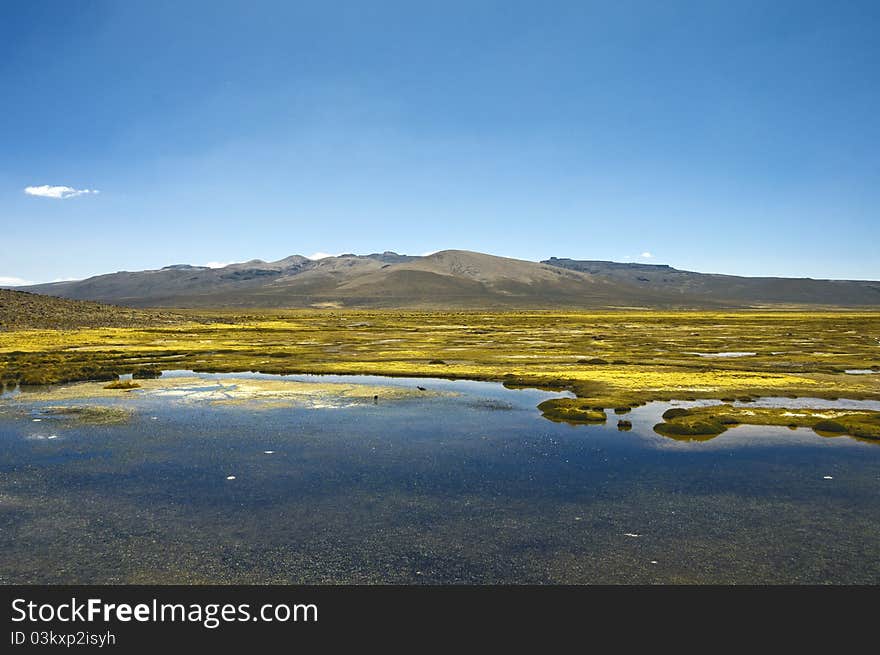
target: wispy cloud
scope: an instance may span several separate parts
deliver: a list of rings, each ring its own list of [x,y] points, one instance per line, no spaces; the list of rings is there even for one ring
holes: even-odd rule
[[[22,279],[17,277],[5,276],[0,276],[0,286],[20,286],[34,284],[34,282]]]
[[[29,186],[24,189],[25,194],[33,196],[57,199],[65,199],[77,196],[89,194],[96,194],[101,193],[95,189],[78,189],[67,186],[39,185],[41,186]]]
[[[651,252],[647,251],[643,252],[639,255],[642,258],[646,259],[650,259],[654,257],[654,256]]]

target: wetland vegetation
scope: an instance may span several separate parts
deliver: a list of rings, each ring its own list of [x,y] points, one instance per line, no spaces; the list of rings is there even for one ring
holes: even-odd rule
[[[828,408],[816,409],[806,408],[794,409],[775,407],[737,407],[727,404],[684,409],[676,408],[666,411],[663,416],[664,422],[653,427],[658,433],[673,437],[709,437],[721,434],[731,427],[739,425],[781,426],[793,429],[806,426],[821,435],[846,435],[869,440],[880,440],[880,412]]]
[[[267,313],[177,313],[171,323],[128,327],[84,327],[64,330],[28,329],[0,331],[0,381],[7,387],[87,380],[113,381],[127,373],[137,380],[155,378],[164,369],[184,369],[205,372],[233,372],[361,374],[500,381],[511,387],[525,386],[570,391],[580,400],[552,402],[542,408],[549,418],[589,418],[589,413],[604,409],[633,407],[655,400],[691,399],[738,400],[764,396],[802,396],[824,398],[880,399],[880,376],[864,372],[880,372],[880,313],[832,311],[654,312],[507,312],[301,311]]]

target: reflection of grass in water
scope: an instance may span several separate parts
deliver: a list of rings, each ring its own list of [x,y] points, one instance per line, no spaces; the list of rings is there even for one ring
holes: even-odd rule
[[[467,403],[468,406],[477,409],[497,411],[508,411],[514,409],[514,405],[505,401],[490,399],[479,399]]]
[[[129,420],[132,414],[131,410],[123,407],[95,405],[74,405],[70,406],[55,406],[43,407],[31,413],[36,417],[44,417],[52,419],[64,420],[87,425],[109,425],[123,423]]]

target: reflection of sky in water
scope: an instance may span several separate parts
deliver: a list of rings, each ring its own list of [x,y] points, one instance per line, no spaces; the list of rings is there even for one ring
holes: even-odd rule
[[[50,403],[26,403],[26,393],[0,407],[0,582],[483,582],[880,582],[876,547],[880,533],[880,446],[844,437],[823,438],[806,429],[737,427],[707,442],[674,441],[651,431],[668,403],[653,403],[597,426],[572,426],[543,420],[535,406],[553,394],[536,390],[508,390],[495,383],[349,376],[288,376],[293,380],[360,382],[457,392],[457,396],[433,396],[332,408],[220,406],[144,394],[77,402],[135,408],[131,422],[91,427],[71,418],[42,412]],[[775,402],[789,406],[870,406],[865,403],[781,399]],[[245,374],[201,375],[209,388]],[[633,422],[632,432],[617,432],[620,417]]]

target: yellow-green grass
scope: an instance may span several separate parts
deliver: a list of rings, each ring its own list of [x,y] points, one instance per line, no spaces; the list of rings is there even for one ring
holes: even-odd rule
[[[842,409],[768,408],[735,406],[724,404],[669,411],[664,414],[664,421],[653,428],[658,433],[675,438],[711,438],[724,432],[730,427],[743,424],[769,426],[782,426],[792,428],[807,427],[824,436],[847,435],[868,440],[880,440],[880,412]]]
[[[129,391],[140,387],[140,384],[129,380],[121,381],[123,380],[118,380],[106,385],[104,385],[104,389],[117,390]]]
[[[568,409],[626,408],[654,400],[719,399],[765,396],[880,399],[880,375],[850,375],[846,369],[880,369],[880,312],[830,311],[730,311],[510,312],[306,311],[181,313],[179,323],[138,328],[107,327],[64,330],[21,330],[0,332],[0,379],[6,384],[43,384],[81,380],[114,380],[121,374],[134,373],[137,378],[154,376],[157,370],[186,369],[208,372],[316,373],[435,377],[502,381],[511,386],[530,386],[571,391],[583,402]],[[730,352],[756,353],[738,358],[717,355]]]
[[[608,419],[603,407],[590,407],[578,399],[561,398],[545,401],[538,406],[544,417],[554,421],[576,423],[603,423]]]

